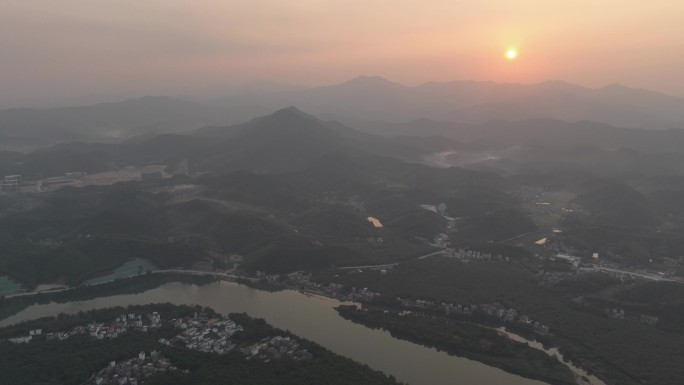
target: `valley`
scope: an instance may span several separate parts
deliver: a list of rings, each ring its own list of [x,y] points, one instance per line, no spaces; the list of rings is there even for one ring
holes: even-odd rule
[[[560,385],[584,381],[534,349],[507,343],[492,333],[478,343],[445,348],[444,337],[428,337],[433,325],[455,323],[474,336],[481,327],[504,327],[561,352],[565,358],[607,384],[675,384],[679,374],[677,363],[682,320],[680,290],[684,277],[678,233],[682,228],[678,195],[684,188],[676,160],[680,156],[568,146],[561,149],[518,146],[515,151],[502,151],[499,142],[460,142],[423,137],[388,139],[317,118],[291,107],[242,124],[227,127],[213,126],[179,134],[165,134],[122,143],[68,143],[10,158],[1,165],[21,180],[6,179],[4,185],[17,186],[0,195],[0,271],[9,283],[3,286],[2,314],[10,320],[46,302],[114,295],[128,284],[141,294],[180,279],[217,279],[234,281],[271,292],[290,290],[360,303],[376,317],[353,316],[360,323],[407,311],[415,313],[414,329],[426,335],[407,337],[409,341],[443,349],[525,377]],[[508,361],[485,347],[490,343],[542,361],[529,367]],[[622,354],[637,345],[660,362],[657,372],[649,361]],[[406,326],[375,323],[397,335]],[[472,309],[511,309],[517,314],[510,319],[496,311]],[[645,158],[650,162],[634,173],[633,161]],[[439,167],[434,167],[432,154],[442,154]],[[63,180],[45,188],[58,172]],[[70,159],[71,164],[55,163],[54,159]],[[471,161],[462,163],[463,150]],[[576,151],[590,156],[575,158]]]

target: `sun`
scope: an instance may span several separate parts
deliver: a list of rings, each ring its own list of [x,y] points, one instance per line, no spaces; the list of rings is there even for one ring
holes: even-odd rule
[[[518,55],[518,54],[517,50],[513,49],[508,49],[505,55],[508,60],[513,60],[517,59]]]

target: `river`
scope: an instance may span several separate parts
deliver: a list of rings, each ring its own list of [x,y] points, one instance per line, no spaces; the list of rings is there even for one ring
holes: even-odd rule
[[[170,283],[139,294],[104,297],[91,300],[34,305],[0,322],[0,327],[24,321],[64,313],[73,313],[106,307],[169,302],[179,304],[208,306],[221,313],[244,312],[254,317],[263,318],[276,327],[288,330],[299,336],[316,342],[334,352],[394,376],[400,381],[413,385],[544,385],[544,382],[527,379],[469,359],[454,356],[392,337],[388,332],[370,329],[343,319],[334,309],[340,302],[332,299],[310,296],[294,291],[287,291],[271,293],[228,282],[220,282],[202,286],[178,283]]]
[[[532,348],[543,351],[549,355],[556,357],[559,361],[563,363],[577,376],[581,379],[583,385],[606,385],[604,381],[593,375],[588,374],[585,370],[574,365],[572,363],[566,362],[561,352],[556,348],[546,348],[540,343],[536,341],[532,341],[521,336],[507,331],[505,328],[498,328],[497,331],[515,341],[525,343]]]

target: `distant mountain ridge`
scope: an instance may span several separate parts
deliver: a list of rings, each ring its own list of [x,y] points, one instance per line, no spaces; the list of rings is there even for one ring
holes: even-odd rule
[[[465,142],[484,142],[489,145],[502,146],[531,145],[563,145],[567,146],[584,145],[595,146],[607,149],[630,149],[650,153],[672,152],[679,153],[684,152],[684,129],[648,130],[617,127],[609,124],[590,121],[567,122],[551,119],[537,119],[521,121],[512,121],[496,120],[472,124],[421,119],[413,121],[395,124],[383,122],[356,122],[350,123],[366,132],[384,136],[408,135],[413,136],[442,136]]]
[[[43,109],[14,109],[0,110],[0,150],[14,150],[27,151],[59,143],[76,141],[113,143],[137,137],[142,138],[164,133],[187,133],[202,127],[223,127],[237,124],[291,106],[304,110],[326,121],[334,120],[365,131],[367,126],[411,122],[428,122],[420,130],[429,131],[429,135],[438,135],[461,139],[442,129],[452,126],[539,126],[539,122],[548,122],[552,126],[559,126],[559,122],[584,126],[587,122],[618,127],[654,129],[684,128],[684,99],[652,91],[630,88],[616,84],[594,89],[559,81],[550,81],[529,85],[474,81],[431,82],[416,86],[405,86],[380,77],[362,76],[340,84],[306,89],[291,87],[265,87],[258,92],[251,92],[252,87],[243,88],[223,98],[201,102],[169,97],[145,97],[79,107]],[[389,135],[427,136],[423,131],[382,132]],[[440,130],[435,130],[433,122],[442,122]]]
[[[168,97],[147,96],[113,103],[103,103],[86,106],[45,109],[9,109],[0,111],[0,137],[15,141],[18,148],[35,148],[61,142],[78,141],[105,141],[112,142],[126,139],[137,135],[182,132],[213,124],[231,124],[243,122],[270,111],[257,107],[221,107]]]
[[[587,120],[607,123],[623,127],[656,129],[684,127],[684,99],[652,91],[630,88],[619,85],[609,85],[595,89],[583,87],[560,81],[548,81],[529,85],[475,81],[431,82],[414,87],[406,86],[375,76],[362,76],[340,84],[301,90],[278,92],[262,95],[257,99],[261,105],[276,108],[294,105],[317,115],[335,118],[351,118],[360,120],[398,122],[423,118],[453,122],[478,123],[497,119],[504,120],[555,119],[571,122]],[[244,102],[239,97],[233,96],[220,101],[228,105]]]

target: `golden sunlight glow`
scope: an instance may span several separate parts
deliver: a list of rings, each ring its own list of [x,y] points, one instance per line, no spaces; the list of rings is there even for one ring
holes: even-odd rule
[[[506,53],[506,58],[510,60],[513,60],[517,58],[518,57],[518,53],[517,50],[513,49],[509,49]]]

